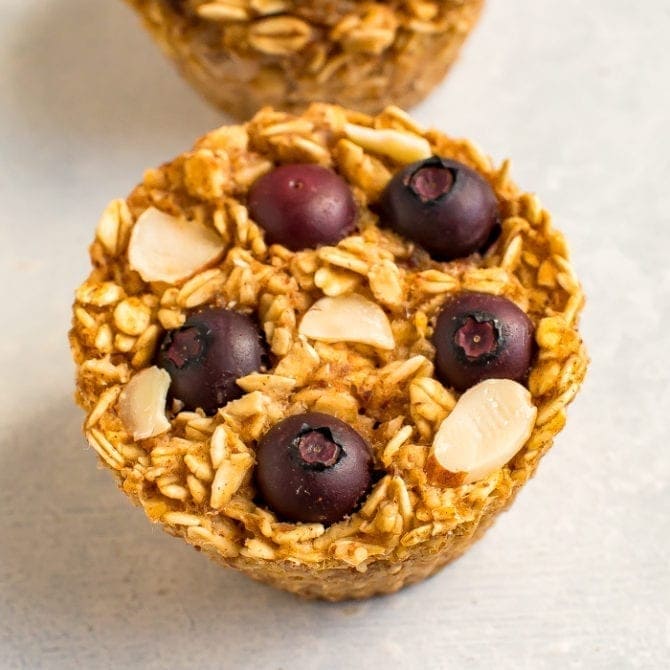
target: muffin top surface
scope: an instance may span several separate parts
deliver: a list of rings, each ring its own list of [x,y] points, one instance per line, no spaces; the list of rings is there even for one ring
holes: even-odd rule
[[[423,130],[397,107],[372,118],[334,106],[315,104],[299,117],[265,108],[246,124],[219,128],[204,136],[191,151],[147,173],[128,199],[113,201],[102,215],[91,251],[93,272],[76,293],[71,341],[78,368],[78,400],[88,413],[86,431],[89,442],[152,519],[163,522],[194,544],[213,546],[222,556],[361,566],[380,557],[400,557],[412,546],[476,521],[494,497],[507,496],[528,478],[565,420],[565,407],[579,389],[587,359],[575,325],[584,300],[563,240],[535,196],[520,192],[508,177],[508,162],[497,168],[470,142]],[[294,491],[307,481],[323,504],[311,509],[302,497],[267,504],[286,481]],[[284,471],[273,462],[277,443],[292,453]],[[468,437],[482,429],[479,442]]]

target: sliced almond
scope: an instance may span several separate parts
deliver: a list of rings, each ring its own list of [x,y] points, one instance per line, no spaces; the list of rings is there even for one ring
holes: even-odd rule
[[[470,483],[484,478],[507,463],[523,446],[532,432],[537,413],[528,390],[517,382],[505,379],[491,379],[481,382],[467,391],[461,396],[452,412],[442,421],[434,440],[430,455],[445,472],[442,478],[445,482],[460,483]]]
[[[299,333],[309,338],[325,342],[351,342],[367,344],[382,349],[389,350],[396,347],[388,318],[379,305],[357,294],[350,294],[333,297],[326,297],[317,301],[304,316],[299,327]]]
[[[219,260],[225,249],[223,241],[216,231],[212,230],[197,222],[171,216],[151,206],[141,214],[132,230],[128,250],[128,258],[130,267],[137,271],[145,282],[161,281],[174,284],[185,280]]]
[[[167,431],[170,427],[170,423],[165,414],[166,399],[170,383],[170,375],[165,371],[153,365],[133,376],[120,395],[118,407],[120,417],[126,429],[132,436],[136,440],[152,437]]]
[[[349,123],[344,126],[345,135],[353,142],[368,151],[386,156],[399,163],[409,163],[430,157],[432,152],[429,142],[424,138],[412,133],[389,129],[376,129]]]

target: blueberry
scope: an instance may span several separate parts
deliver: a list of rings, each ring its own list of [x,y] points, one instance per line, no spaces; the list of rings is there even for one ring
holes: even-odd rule
[[[184,403],[185,409],[192,410],[200,407],[208,414],[213,414],[229,401],[241,396],[243,392],[236,384],[236,379],[256,371],[261,367],[264,351],[258,329],[250,318],[233,310],[217,308],[210,308],[191,315],[181,328],[167,332],[164,336],[157,355],[157,365],[167,371],[171,377],[170,396]]]
[[[422,246],[435,260],[446,261],[467,256],[482,249],[489,240],[498,220],[498,203],[492,188],[477,172],[456,161],[438,157],[432,157],[408,166],[391,179],[380,199],[380,215],[381,223]]]
[[[528,316],[511,301],[503,297],[488,294],[471,292],[461,294],[447,302],[438,316],[432,342],[436,348],[436,365],[437,375],[442,381],[460,391],[464,390],[485,379],[494,378],[504,378],[522,382],[528,374],[533,352],[533,325]]]
[[[351,426],[332,416],[316,412],[308,412],[286,418],[271,428],[259,442],[257,448],[256,483],[262,498],[279,517],[287,521],[332,524],[351,514],[371,486],[373,462],[371,451],[367,443]]]
[[[351,190],[346,182],[332,170],[314,164],[292,164],[278,167],[258,179],[251,187],[248,202],[251,216],[266,233],[266,240],[270,243],[277,243],[295,251],[338,242],[353,230],[356,212],[356,208]]]

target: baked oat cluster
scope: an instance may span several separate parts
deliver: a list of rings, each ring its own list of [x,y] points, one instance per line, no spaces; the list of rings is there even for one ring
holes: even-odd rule
[[[309,0],[128,0],[143,18],[145,25],[165,52],[175,61],[183,75],[210,100],[235,117],[246,120],[262,106],[269,105],[297,112],[316,100],[337,103],[371,113],[379,113],[387,103],[408,107],[420,101],[443,78],[479,15],[484,0],[385,0],[381,2],[354,0],[332,0],[316,2]]]
[[[150,171],[127,199],[113,201],[103,213],[90,251],[94,270],[76,292],[71,343],[78,368],[77,399],[87,413],[85,431],[88,441],[128,495],[169,532],[252,577],[305,596],[339,600],[395,591],[432,573],[464,551],[514,498],[565,423],[566,409],[584,377],[588,359],[576,327],[584,299],[563,238],[535,196],[520,192],[508,176],[509,162],[496,167],[471,142],[424,130],[395,106],[373,117],[326,104],[313,104],[301,117],[264,107],[248,124],[217,128],[172,162]]]

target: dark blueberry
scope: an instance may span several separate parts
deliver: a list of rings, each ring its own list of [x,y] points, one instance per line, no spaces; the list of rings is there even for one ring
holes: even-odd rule
[[[351,189],[341,177],[329,169],[314,164],[291,164],[276,168],[258,179],[251,188],[248,201],[251,217],[265,230],[267,242],[281,244],[295,251],[338,242],[353,230],[356,212],[356,208]]]
[[[335,523],[354,511],[357,505],[370,488],[372,478],[373,458],[367,442],[349,425],[332,416],[315,411],[289,417],[276,424],[258,443],[257,450],[256,482],[262,498],[281,519],[294,522],[320,522],[326,524]]]
[[[476,251],[481,251],[489,240],[498,219],[498,202],[490,185],[475,171],[456,161],[438,157],[432,157],[408,166],[393,177],[383,193],[380,202],[380,213],[381,223],[424,247],[435,260],[446,261],[467,256]]]
[[[438,316],[432,342],[436,348],[436,366],[438,378],[461,392],[485,379],[502,378],[523,381],[528,373],[533,352],[533,325],[528,316],[511,301],[503,297],[488,294],[471,292],[461,294],[447,302]]]
[[[258,329],[250,318],[233,310],[213,308],[192,314],[181,328],[167,332],[164,336],[157,355],[156,364],[168,372],[171,378],[170,396],[181,401],[189,411],[200,407],[208,414],[212,414],[229,401],[241,396],[243,392],[235,382],[239,378],[260,369],[264,352]]]

